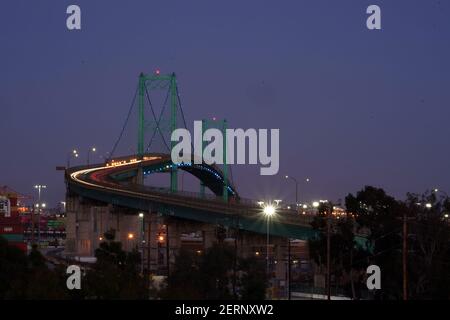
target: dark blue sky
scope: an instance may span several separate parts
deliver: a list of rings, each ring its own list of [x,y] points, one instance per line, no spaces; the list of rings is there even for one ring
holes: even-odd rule
[[[88,146],[94,145],[103,153],[110,151],[122,125],[140,72],[151,72],[159,67],[163,73],[176,72],[188,122],[214,116],[227,119],[231,128],[280,128],[281,150],[281,167],[279,176],[261,177],[257,166],[233,167],[234,180],[243,196],[256,198],[269,197],[294,200],[293,185],[282,178],[286,173],[300,178],[311,177],[311,183],[301,186],[301,198],[338,199],[369,184],[382,187],[395,196],[403,197],[407,191],[418,192],[435,187],[449,191],[450,84],[450,1],[365,1],[361,0],[315,1],[206,1],[71,1],[49,0],[35,1],[3,0],[0,5],[0,134],[2,145],[0,156],[0,184],[10,186],[24,193],[34,194],[33,185],[39,183],[48,185],[44,198],[53,204],[64,199],[63,174],[55,170],[55,165],[65,165],[67,152],[72,148],[79,148],[84,162]],[[74,32],[65,29],[66,9],[69,4],[78,4],[82,11],[82,30]],[[382,31],[368,31],[365,25],[366,7],[377,3],[382,9]]]

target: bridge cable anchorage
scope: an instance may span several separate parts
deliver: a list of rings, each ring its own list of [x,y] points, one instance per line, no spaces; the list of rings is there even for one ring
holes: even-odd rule
[[[112,157],[122,137],[128,122],[132,112],[132,110],[134,106],[138,91],[139,87],[137,85],[135,93],[133,97],[132,102],[127,115],[126,119],[119,136],[114,145],[112,150],[107,159],[108,162]]]
[[[146,150],[148,152],[151,145],[155,136],[157,131],[159,131],[159,132],[164,144],[169,151],[170,153],[170,149],[163,135],[161,130],[160,125],[165,108],[167,104],[168,99],[170,90],[170,87],[168,88],[165,100],[158,119],[156,118],[156,114],[154,110],[153,106],[151,102],[149,93],[147,89],[147,87],[145,87],[146,94],[152,113],[154,119],[156,123],[156,126],[154,130]]]

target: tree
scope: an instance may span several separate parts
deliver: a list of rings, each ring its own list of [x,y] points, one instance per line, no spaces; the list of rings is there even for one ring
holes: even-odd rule
[[[27,280],[26,280],[28,264],[27,256],[18,248],[8,245],[8,242],[4,238],[0,236],[0,299],[26,299],[26,294]]]
[[[164,299],[180,300],[183,299],[203,299],[202,280],[202,275],[199,269],[199,263],[200,257],[192,252],[184,249],[180,249],[173,266],[170,275],[166,280],[166,286],[160,293],[160,297]]]
[[[447,195],[438,199],[435,192],[427,192],[420,196],[416,194],[409,194],[405,203],[408,209],[408,213],[409,219],[408,224],[409,228],[408,247],[408,280],[409,288],[408,293],[410,298],[415,299],[450,299],[450,279],[448,270],[450,265],[450,229],[448,221],[445,215],[450,212],[450,201]]]
[[[357,244],[355,238],[355,222],[353,217],[349,212],[345,216],[333,217],[331,214],[333,211],[333,204],[329,202],[325,203],[321,203],[318,209],[318,214],[314,219],[311,224],[314,229],[320,231],[319,237],[309,241],[310,256],[321,269],[326,268],[327,258],[327,220],[330,214],[330,275],[334,275],[336,286],[341,285],[348,295],[357,300],[361,295],[359,288],[362,287],[354,282],[360,280],[360,275],[365,269],[361,262],[367,255],[366,250]]]
[[[265,299],[266,290],[268,283],[265,264],[260,260],[259,260],[254,257],[250,257],[245,259],[240,259],[239,264],[240,271],[241,275],[240,280],[240,298],[243,300],[261,300]]]
[[[0,299],[28,299],[39,300],[48,299],[59,300],[68,298],[65,283],[63,271],[59,268],[49,269],[44,258],[37,248],[37,246],[33,246],[31,253],[28,256],[23,252],[17,248],[9,245],[7,241],[0,237]]]
[[[216,243],[206,251],[200,264],[200,272],[204,278],[203,282],[202,280],[203,295],[206,299],[230,299],[231,297],[230,290],[232,282],[231,276],[233,267],[234,257],[234,252],[230,246],[222,243]]]
[[[383,189],[367,186],[355,195],[349,194],[345,200],[347,211],[353,213],[358,227],[358,231],[367,234],[367,246],[370,250],[370,255],[366,262],[366,266],[373,264],[380,266],[382,273],[383,290],[377,290],[375,293],[375,299],[400,299],[402,295],[402,264],[401,253],[402,237],[401,233],[402,229],[402,219],[405,208],[403,204],[385,193]]]
[[[164,299],[233,299],[232,288],[233,278],[235,273],[233,269],[234,265],[235,253],[234,249],[224,243],[219,242],[210,247],[202,254],[195,253],[184,249],[180,250],[174,264],[170,275],[166,280],[166,286],[160,293],[160,297]],[[246,259],[239,259],[236,274],[240,275],[237,282],[239,286],[236,290],[240,292],[241,299],[264,299],[267,284],[264,264],[252,258]]]
[[[102,242],[99,247],[95,252],[97,260],[91,269],[88,270],[86,277],[86,293],[88,298],[101,299],[147,299],[148,295],[147,288],[145,287],[143,278],[140,274],[140,253],[135,249],[131,252],[127,252],[122,249],[122,243],[114,241],[116,233],[112,230],[104,234],[106,241]]]

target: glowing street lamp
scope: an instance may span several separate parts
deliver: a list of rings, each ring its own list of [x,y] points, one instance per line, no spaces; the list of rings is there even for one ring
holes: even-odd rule
[[[285,179],[291,179],[295,184],[295,201],[297,207],[298,205],[298,189],[299,183],[297,179],[291,176],[287,175],[285,175]],[[305,181],[306,182],[310,182],[310,178],[306,178]]]
[[[274,216],[276,213],[276,209],[273,205],[269,204],[268,204],[263,207],[263,214],[265,215],[267,223],[267,234],[266,253],[266,271],[268,275],[269,273],[270,266],[269,259],[269,237],[270,231],[269,233],[270,218]]]
[[[90,161],[90,153],[92,152],[96,152],[96,148],[95,147],[91,147],[88,151],[87,156],[87,165],[89,165]]]
[[[265,215],[265,216],[269,218],[275,214],[275,207],[272,205],[266,205],[263,210],[263,212]]]
[[[139,246],[141,257],[141,273],[143,273],[143,269],[144,253],[144,242],[145,244],[144,235],[145,231],[144,230],[144,214],[143,212],[139,212],[138,217],[139,217],[140,231],[140,239]]]
[[[67,157],[67,168],[71,167],[70,166],[70,161],[72,157],[78,158],[78,151],[75,149],[71,150],[73,151],[68,152]]]
[[[295,185],[295,203],[297,207],[298,201],[298,181],[293,177],[286,175],[285,177],[286,179],[290,179],[294,181]]]
[[[45,185],[35,185],[34,188],[38,190],[38,202],[36,206],[38,208],[37,213],[38,211],[38,247],[40,247],[40,229],[41,213],[42,209],[40,208],[45,208],[45,203],[41,203],[41,192],[42,190],[47,188],[47,186]],[[33,236],[34,234],[34,227],[33,229]]]

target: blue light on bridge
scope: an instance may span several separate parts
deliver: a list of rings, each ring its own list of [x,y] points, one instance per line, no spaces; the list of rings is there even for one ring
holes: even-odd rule
[[[223,177],[214,170],[201,164],[199,165],[190,163],[186,163],[182,162],[183,163],[175,163],[171,165],[166,165],[152,170],[144,171],[144,175],[166,171],[167,169],[175,167],[195,167],[201,170],[206,171],[212,174],[216,177],[217,180],[223,181]],[[234,195],[235,193],[230,186],[227,186],[227,189]]]

